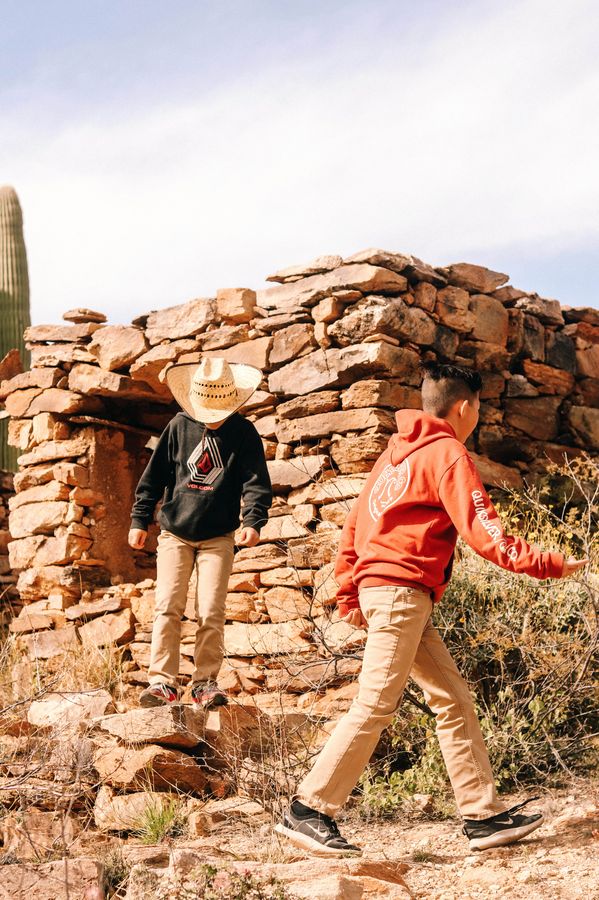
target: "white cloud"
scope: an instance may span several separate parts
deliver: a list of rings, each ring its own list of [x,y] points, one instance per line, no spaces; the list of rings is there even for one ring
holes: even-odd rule
[[[268,271],[328,252],[350,253],[371,244],[413,252],[436,264],[484,252],[488,263],[494,248],[523,243],[575,244],[597,234],[599,128],[598,123],[599,69],[595,49],[599,10],[593,0],[574,0],[568,4],[527,0],[476,14],[476,4],[451,20],[427,45],[402,45],[382,33],[380,47],[373,47],[369,62],[352,68],[346,42],[334,44],[322,59],[292,61],[276,72],[259,72],[251,83],[236,83],[194,104],[173,101],[159,110],[116,110],[113,116],[92,112],[52,135],[32,128],[30,115],[15,122],[7,149],[0,151],[0,169],[18,189],[24,209],[31,275],[34,320],[53,321],[69,306],[84,305],[102,309],[115,321],[126,321],[143,311],[183,301],[232,284],[259,286]]]

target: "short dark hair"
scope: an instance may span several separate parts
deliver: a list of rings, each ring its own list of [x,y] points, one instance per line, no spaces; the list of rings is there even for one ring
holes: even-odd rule
[[[420,368],[423,375],[423,379],[421,387],[423,410],[432,415],[442,418],[446,416],[455,402],[465,400],[473,400],[482,388],[482,378],[477,371],[448,364],[443,364],[431,361],[421,363]]]

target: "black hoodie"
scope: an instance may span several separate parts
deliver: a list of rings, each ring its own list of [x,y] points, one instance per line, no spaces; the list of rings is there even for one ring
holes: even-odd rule
[[[233,414],[217,430],[211,430],[184,412],[180,412],[171,421],[162,434],[136,489],[136,497],[132,512],[132,527],[147,530],[158,501],[163,500],[158,519],[162,528],[186,540],[197,541],[224,535],[238,528],[241,503],[243,499],[243,525],[258,530],[266,523],[272,499],[272,491],[261,439],[253,424],[238,413]]]

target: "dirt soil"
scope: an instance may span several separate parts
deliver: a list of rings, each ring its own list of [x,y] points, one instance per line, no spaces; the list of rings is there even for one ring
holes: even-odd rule
[[[567,900],[571,898],[599,899],[599,780],[572,783],[567,790],[541,791],[539,800],[529,807],[544,812],[545,824],[526,839],[510,847],[475,853],[470,852],[458,819],[432,821],[422,816],[406,821],[389,820],[366,823],[352,810],[339,820],[342,834],[363,847],[366,858],[404,862],[410,867],[404,877],[415,898],[433,900],[468,900],[472,898],[509,898],[513,900]],[[219,844],[224,854],[243,859],[285,862],[303,858],[300,852],[272,834],[271,825],[264,825],[255,830],[226,823],[211,835],[213,844]],[[506,798],[511,803],[519,802],[524,796]]]

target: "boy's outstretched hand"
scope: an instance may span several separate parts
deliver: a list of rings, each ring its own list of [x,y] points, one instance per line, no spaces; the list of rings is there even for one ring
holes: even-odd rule
[[[243,527],[236,538],[236,542],[239,546],[248,547],[253,547],[258,543],[259,537],[259,532],[252,527]]]
[[[589,559],[585,558],[578,560],[571,556],[567,558],[564,557],[564,562],[561,577],[564,578],[571,575],[589,563]]]
[[[368,628],[367,623],[360,608],[353,608],[340,620],[346,622],[352,626],[358,628]]]
[[[128,544],[134,549],[142,549],[146,540],[148,532],[142,529],[133,528],[129,531],[128,538]]]

